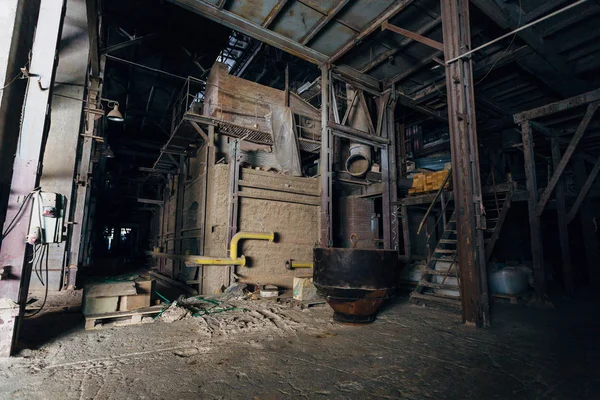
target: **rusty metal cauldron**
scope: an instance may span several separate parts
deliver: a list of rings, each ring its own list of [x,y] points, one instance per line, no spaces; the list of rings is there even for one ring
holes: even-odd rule
[[[366,323],[374,321],[376,313],[386,299],[392,296],[396,289],[400,271],[403,266],[398,258],[398,252],[393,250],[332,248],[314,248],[313,252],[314,272],[314,283],[319,293],[323,296],[334,311],[334,319],[341,322]]]

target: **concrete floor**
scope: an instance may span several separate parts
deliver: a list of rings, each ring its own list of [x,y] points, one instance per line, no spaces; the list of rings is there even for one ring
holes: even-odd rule
[[[596,303],[562,299],[553,309],[535,309],[520,305],[496,304],[493,310],[493,328],[477,330],[462,325],[457,314],[411,305],[405,295],[387,305],[373,324],[362,326],[341,325],[332,321],[330,308],[322,307],[302,311],[254,301],[251,313],[235,311],[206,318],[191,318],[171,323],[162,322],[85,331],[81,315],[77,311],[54,308],[23,324],[21,357],[0,362],[0,398],[21,399],[286,399],[290,398],[341,399],[591,399],[600,399],[600,331]]]

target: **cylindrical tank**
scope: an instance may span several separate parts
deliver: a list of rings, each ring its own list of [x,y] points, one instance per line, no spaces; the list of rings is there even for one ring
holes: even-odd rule
[[[403,266],[398,257],[398,251],[392,250],[330,248],[314,248],[313,253],[314,275],[314,283],[318,291],[327,301],[334,311],[334,319],[343,322],[365,323],[374,321],[376,313],[386,299],[394,295],[396,289],[400,271]]]
[[[346,168],[347,172],[353,176],[359,177],[364,175],[369,170],[371,163],[371,150],[369,146],[363,144],[355,143],[350,143],[350,149],[349,147],[350,154],[346,161]]]

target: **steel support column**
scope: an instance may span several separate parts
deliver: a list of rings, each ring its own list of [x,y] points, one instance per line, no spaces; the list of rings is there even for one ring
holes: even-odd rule
[[[29,193],[39,185],[44,150],[49,124],[51,95],[57,63],[57,48],[60,37],[65,10],[65,1],[51,0],[41,0],[37,26],[33,46],[31,53],[30,72],[39,78],[29,82],[23,112],[20,137],[16,155],[14,160],[10,194],[8,203],[9,207],[2,233],[7,234],[2,241],[0,252],[0,265],[5,271],[5,276],[0,282],[0,318],[4,321],[0,327],[0,356],[9,356],[16,336],[18,323],[23,314],[28,291],[30,269],[26,261],[27,247],[25,243],[31,217],[31,203]],[[18,308],[13,308],[11,304],[18,304]]]
[[[524,156],[524,166],[526,178],[526,185],[528,196],[528,209],[531,247],[534,275],[534,281],[536,296],[540,299],[546,298],[546,285],[543,261],[543,248],[541,234],[540,218],[536,211],[537,201],[537,186],[534,153],[534,146],[530,122],[526,120],[521,122],[522,140]]]
[[[332,171],[333,155],[332,150],[333,139],[331,130],[328,125],[330,110],[330,100],[331,74],[329,66],[325,64],[321,66],[321,81],[322,91],[321,114],[321,143],[320,166],[321,188],[321,207],[320,230],[320,243],[321,247],[330,247],[333,245],[332,240]]]
[[[390,99],[390,95],[384,95],[378,99],[377,103],[382,117],[379,122],[381,125],[381,130],[378,125],[382,137],[388,139],[389,143],[387,146],[381,149],[381,159],[382,181],[383,186],[382,201],[383,241],[384,249],[398,249],[399,243],[398,220],[397,191],[396,152],[396,144],[394,128],[394,111],[396,103],[396,99]]]
[[[176,194],[175,209],[174,254],[180,255],[182,250],[182,238],[181,231],[183,227],[184,204],[185,188],[185,181],[187,173],[186,169],[185,156],[179,156],[179,168],[177,177]],[[173,279],[178,279],[182,268],[182,263],[179,261],[173,263]]]
[[[234,140],[230,145],[229,154],[230,156],[229,161],[230,167],[229,208],[228,213],[229,215],[227,235],[228,251],[230,251],[229,246],[234,235],[238,232],[239,198],[239,184],[241,155],[241,144],[240,140]],[[229,279],[228,286],[234,283],[235,279],[236,268],[235,265],[229,265]],[[235,256],[230,254],[230,258]]]
[[[93,165],[91,158],[94,145],[94,140],[91,136],[99,136],[97,132],[98,124],[96,121],[103,112],[99,107],[101,95],[100,77],[90,77],[87,99],[88,109],[85,116],[85,138],[83,136],[80,144],[81,148],[78,163],[78,170],[75,184],[76,184],[73,216],[73,224],[71,228],[71,239],[68,263],[68,273],[67,288],[75,288],[77,272],[83,261],[83,243],[82,239],[85,225],[87,227],[86,215],[89,204],[90,186],[90,181]]]
[[[446,65],[448,104],[448,115],[451,139],[452,164],[455,202],[457,213],[458,247],[458,258],[460,269],[460,286],[463,319],[466,324],[482,327],[489,324],[489,305],[483,235],[481,220],[482,203],[477,136],[472,68],[472,61],[468,59],[461,59]],[[468,0],[441,0],[441,9],[445,60],[450,60],[471,49]]]

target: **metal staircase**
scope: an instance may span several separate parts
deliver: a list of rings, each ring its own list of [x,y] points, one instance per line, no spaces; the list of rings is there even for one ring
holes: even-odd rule
[[[411,303],[416,304],[434,304],[461,309],[459,264],[457,260],[458,252],[456,210],[454,210],[449,220],[444,223],[444,231],[429,257],[426,268],[416,288],[411,294]],[[486,218],[484,234],[486,261],[490,258],[496,244],[510,205],[513,191],[512,187],[506,191],[497,192],[493,185],[491,190],[487,190],[483,196],[483,202],[486,213]],[[444,203],[442,198],[442,213],[441,217],[445,222],[445,214],[448,203]]]

